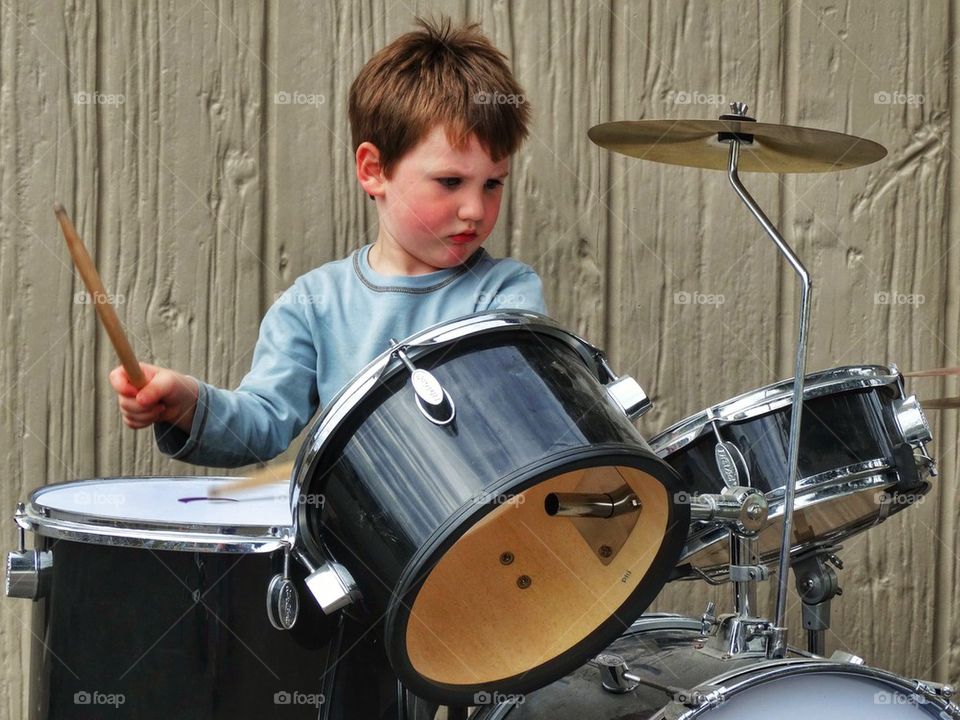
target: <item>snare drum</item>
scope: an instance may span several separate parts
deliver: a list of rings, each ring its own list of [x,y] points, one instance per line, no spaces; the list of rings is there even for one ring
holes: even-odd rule
[[[337,591],[328,599],[331,608],[351,599],[350,614],[384,624],[378,631],[395,672],[413,693],[445,704],[470,705],[476,692],[523,692],[564,675],[621,634],[653,599],[674,567],[689,526],[689,508],[674,501],[680,487],[674,472],[652,452],[629,420],[643,393],[630,378],[615,379],[598,350],[539,314],[505,312],[484,314],[440,325],[402,342],[373,362],[329,405],[304,446],[295,471],[294,506],[298,508],[297,542],[320,568],[312,577],[354,589],[348,597]],[[320,599],[329,588],[310,585]],[[323,504],[300,501],[323,497]]]
[[[312,603],[304,603],[293,632],[281,632],[269,624],[264,600],[270,577],[283,571],[283,547],[289,543],[292,523],[288,487],[262,488],[240,500],[207,498],[211,487],[235,479],[198,477],[170,478],[133,477],[72,482],[39,488],[15,516],[21,528],[36,534],[36,551],[13,552],[8,562],[8,595],[34,597],[31,718],[86,719],[93,717],[179,719],[266,717],[317,718],[325,699],[321,684],[326,645],[335,627]],[[303,584],[297,563],[290,568],[294,584]],[[36,558],[32,572],[17,558]]]
[[[782,660],[737,656],[723,658],[710,649],[708,639],[700,636],[700,620],[665,615],[641,618],[601,656],[556,683],[526,695],[508,696],[483,695],[477,697],[478,711],[470,717],[474,720],[569,720],[629,718],[633,720],[765,720],[774,716],[779,720],[835,719],[840,720],[866,720],[935,718],[942,720],[960,717],[960,709],[936,694],[936,687],[862,665],[819,658],[794,656]],[[646,685],[601,674],[600,665],[614,666],[619,659],[626,663],[631,674],[642,678]]]
[[[798,553],[820,544],[831,544],[869,528],[910,505],[930,489],[927,473],[933,474],[933,463],[924,449],[932,437],[916,397],[905,397],[901,377],[895,367],[850,365],[806,376],[793,527],[793,553]],[[667,460],[696,493],[717,493],[730,483],[758,488],[766,494],[773,522],[759,537],[761,560],[768,563],[779,553],[785,486],[788,475],[788,445],[794,381],[788,380],[741,395],[683,420],[653,438],[651,444],[657,454]],[[727,532],[710,523],[694,523],[683,554],[681,571],[690,576],[724,578],[728,561]]]

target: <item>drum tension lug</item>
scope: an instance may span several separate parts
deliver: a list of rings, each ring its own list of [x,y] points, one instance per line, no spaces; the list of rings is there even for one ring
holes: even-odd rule
[[[701,618],[701,635],[710,635],[717,625],[717,618],[715,612],[716,605],[714,601],[709,601]]]
[[[45,596],[49,589],[53,560],[51,550],[27,550],[25,546],[25,531],[27,526],[24,503],[18,503],[14,518],[19,534],[18,550],[7,553],[5,593],[7,597],[21,598],[37,600]]]

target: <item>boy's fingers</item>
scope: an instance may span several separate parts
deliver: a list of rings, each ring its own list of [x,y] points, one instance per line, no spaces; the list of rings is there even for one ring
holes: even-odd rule
[[[169,376],[162,373],[157,373],[136,395],[136,399],[142,406],[153,406],[169,393],[172,384]]]
[[[109,380],[112,387],[118,394],[129,397],[136,396],[137,390],[130,382],[122,366],[115,368],[109,374]]]

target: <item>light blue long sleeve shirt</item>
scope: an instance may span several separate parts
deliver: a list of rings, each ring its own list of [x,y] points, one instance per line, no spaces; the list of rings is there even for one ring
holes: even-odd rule
[[[285,450],[319,408],[326,405],[362,368],[389,348],[391,338],[402,339],[438,323],[486,310],[521,309],[545,313],[541,281],[533,269],[513,259],[494,259],[481,247],[464,265],[419,276],[384,276],[375,272],[368,262],[369,244],[342,260],[328,263],[298,278],[273,304],[262,321],[251,368],[236,390],[230,391],[199,382],[199,397],[190,433],[168,423],[155,423],[155,436],[160,451],[173,458],[198,465],[233,467],[269,460]]]

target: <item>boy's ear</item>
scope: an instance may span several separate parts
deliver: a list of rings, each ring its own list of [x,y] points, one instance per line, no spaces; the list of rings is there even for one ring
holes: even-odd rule
[[[356,169],[358,181],[365,192],[372,198],[383,196],[385,177],[381,163],[379,150],[375,145],[369,142],[363,142],[358,147],[356,153]]]

